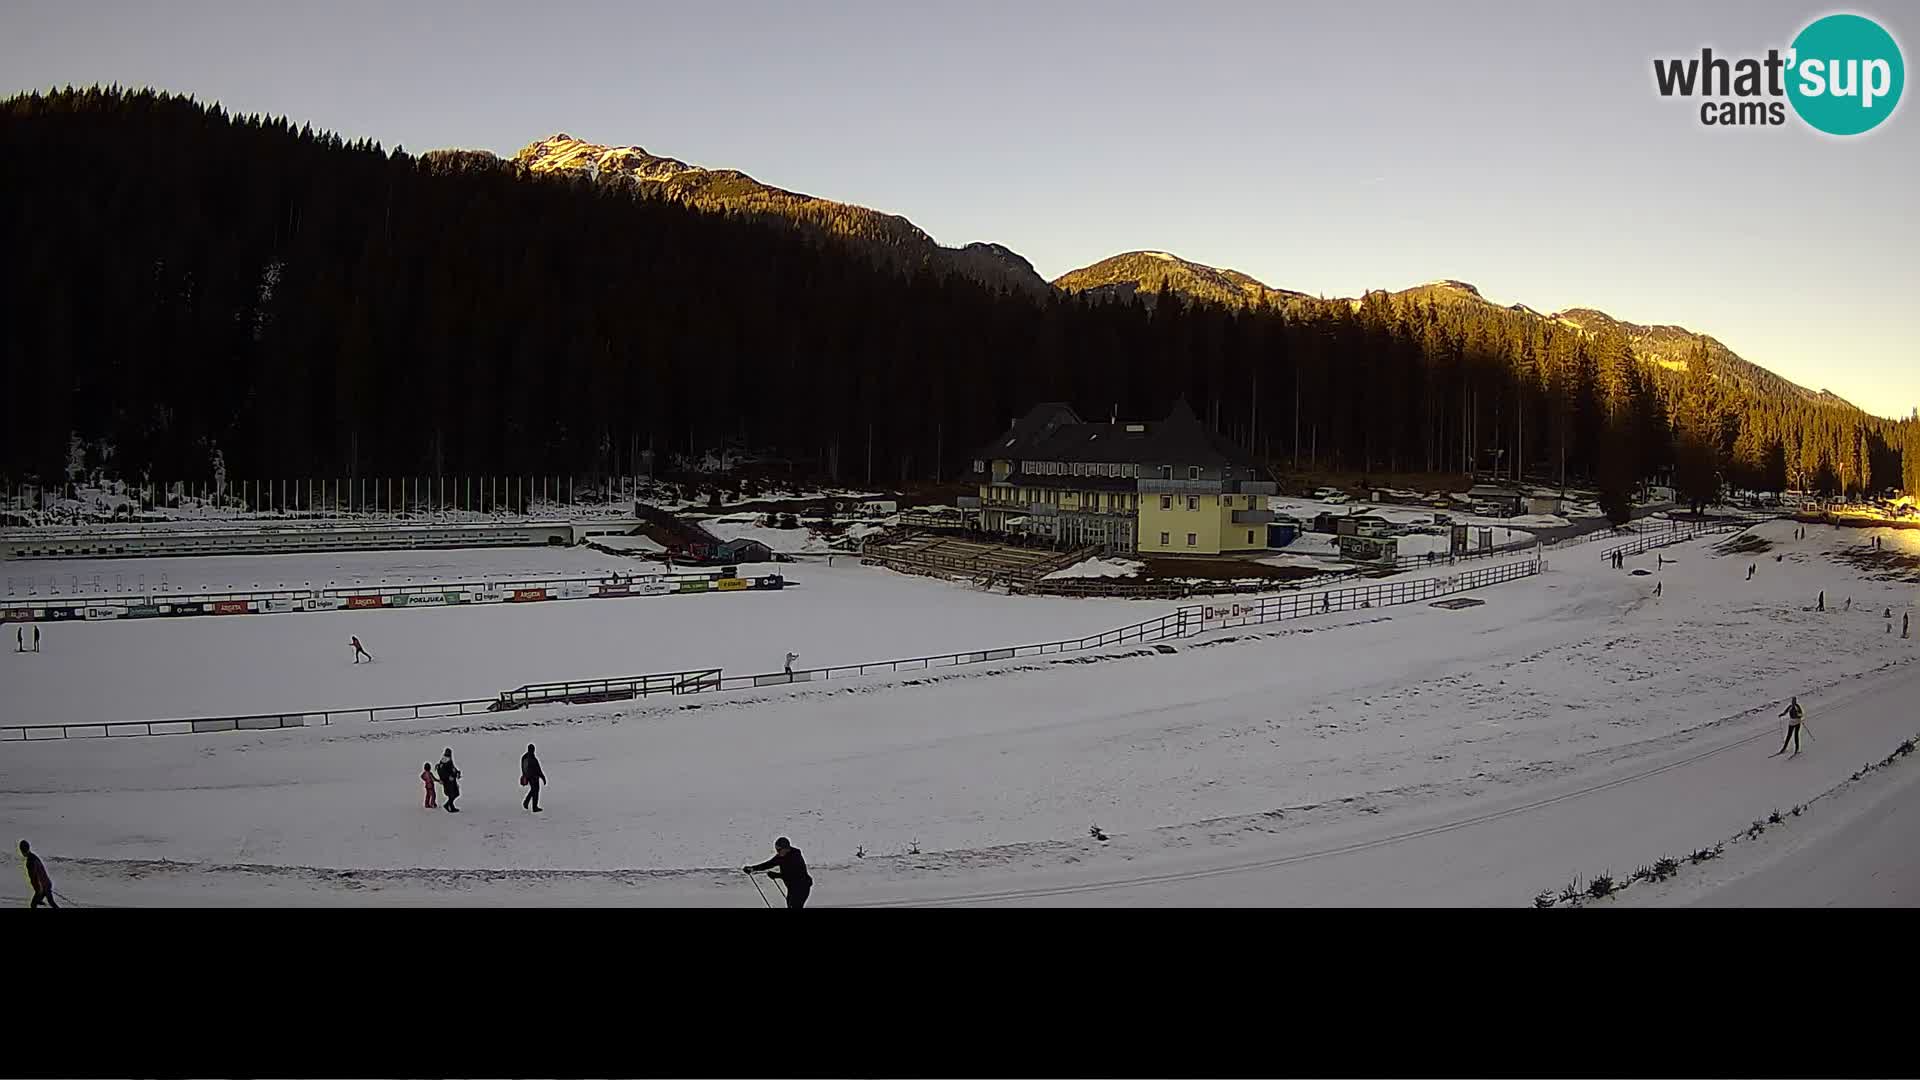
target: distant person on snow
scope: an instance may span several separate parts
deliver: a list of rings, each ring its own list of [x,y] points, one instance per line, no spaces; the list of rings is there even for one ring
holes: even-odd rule
[[[1819,594],[1816,611],[1825,611],[1824,602],[1824,589]]]
[[[424,785],[425,793],[423,808],[433,809],[437,807],[435,780],[432,763],[423,763],[423,771],[420,777]]]
[[[1902,639],[1907,639],[1909,635],[1909,625],[1910,613],[1903,613],[1902,620],[1902,631],[1901,635]]]
[[[36,653],[41,652],[41,632],[39,626],[34,626],[32,634],[32,651]]]
[[[24,628],[16,628],[16,652],[25,652],[24,639]]]
[[[1758,564],[1750,564],[1746,577],[1750,582],[1753,578]]]
[[[1778,756],[1785,753],[1790,742],[1793,747],[1793,756],[1797,756],[1800,751],[1799,735],[1805,713],[1795,697],[1790,698],[1790,704],[1780,715],[1789,719],[1786,736],[1780,750],[1769,756]]]
[[[785,883],[788,909],[803,909],[810,894],[812,882],[800,850],[792,846],[787,837],[780,837],[775,842],[776,853],[773,858],[759,864],[743,867],[743,871],[750,874],[761,871],[770,871],[768,876]]]
[[[366,652],[357,636],[351,636],[350,641],[351,648],[354,650],[354,664],[360,663],[363,657],[370,663],[373,659],[370,654]]]
[[[1851,608],[1851,598],[1849,597],[1845,599],[1844,611],[1850,612]]]
[[[50,878],[40,858],[31,851],[28,841],[22,839],[18,846],[24,861],[24,867],[32,894],[29,908],[38,908],[44,902],[51,908],[57,909],[59,905],[55,901]]]
[[[523,809],[530,808],[532,812],[542,812],[538,802],[541,784],[546,780],[543,770],[535,754],[535,744],[528,744],[527,750],[521,760],[521,784],[528,788],[528,793],[523,800]]]
[[[784,673],[790,677],[793,672],[793,664],[799,658],[799,654],[790,652],[785,654],[784,667]]]
[[[443,757],[437,767],[438,777],[445,795],[445,808],[450,814],[459,812],[455,802],[460,795],[459,780],[461,773],[454,762],[451,748],[446,748],[443,752]]]
[[[1657,582],[1652,595],[1655,597],[1659,597],[1663,595],[1663,582]]]

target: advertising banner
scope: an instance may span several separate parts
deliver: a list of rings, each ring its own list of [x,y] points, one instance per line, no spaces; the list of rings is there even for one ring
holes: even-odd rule
[[[584,583],[573,582],[562,584],[557,591],[556,599],[574,599],[585,598],[589,596],[588,586]]]
[[[91,606],[85,609],[87,620],[93,621],[118,618],[125,609],[116,607],[98,606]]]
[[[376,595],[372,596],[358,596],[348,597],[345,606],[350,609],[375,608],[385,606],[384,597]]]
[[[685,593],[696,593],[708,591],[708,581],[704,579],[684,580],[678,583],[678,592]]]
[[[404,594],[399,599],[403,599],[405,607],[440,606],[454,601],[450,597],[457,594],[436,593],[416,593]]]
[[[749,581],[735,577],[733,578],[722,578],[713,583],[716,591],[737,591],[749,589]]]
[[[218,601],[210,605],[208,610],[212,613],[221,615],[249,613],[252,609],[249,601]]]
[[[157,617],[164,613],[160,605],[131,605],[126,610],[126,616],[136,618]]]
[[[663,581],[647,581],[631,586],[634,594],[644,596],[660,596],[674,593],[676,589],[671,583]]]
[[[346,598],[334,596],[324,596],[309,598],[305,604],[307,611],[319,611],[338,610],[347,606]]]
[[[531,589],[517,589],[512,592],[511,601],[516,602],[525,602],[542,601],[548,598],[547,590],[543,588],[535,588]]]
[[[286,613],[298,610],[298,602],[290,598],[270,598],[265,603],[265,610],[270,613]]]

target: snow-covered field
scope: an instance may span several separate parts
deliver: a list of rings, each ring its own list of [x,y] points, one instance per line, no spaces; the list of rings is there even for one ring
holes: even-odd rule
[[[347,552],[168,558],[13,560],[0,562],[0,597],[99,595],[145,595],[164,592],[302,589],[357,585],[390,586],[444,582],[582,576],[613,570],[631,571],[629,562],[583,546]],[[624,541],[646,538],[602,537],[594,541]]]
[[[1649,552],[1615,572],[1585,546],[1553,555],[1549,573],[1473,594],[1483,604],[1456,611],[1416,605],[1215,633],[1170,644],[733,694],[392,724],[152,739],[0,745],[0,811],[44,852],[60,889],[82,903],[611,903],[761,906],[736,868],[782,833],[794,837],[816,872],[815,903],[1322,904],[1527,904],[1535,892],[1716,842],[1771,809],[1808,801],[1915,732],[1920,643],[1897,632],[1917,596],[1913,582],[1871,579],[1840,557],[1872,534],[1768,524],[1754,530],[1770,551],[1720,555],[1717,536]],[[1002,597],[867,569],[806,567],[794,592],[537,605],[506,612],[450,610],[59,627],[41,656],[8,656],[7,709],[70,710],[69,693],[105,709],[140,687],[196,712],[220,712],[240,698],[310,706],[349,692],[389,702],[430,686],[673,667],[666,659],[771,668],[786,647],[810,664],[948,648],[1054,636],[1143,619],[1170,605]],[[459,817],[420,810],[419,764],[451,745],[468,777]],[[549,813],[523,816],[514,779],[518,754],[531,740],[547,765]],[[1806,704],[1814,740],[1799,758],[1771,758],[1788,694]],[[342,643],[357,632],[382,661],[354,669]],[[1889,548],[1920,554],[1920,534],[1885,531]]]
[[[6,674],[5,715],[19,722],[87,722],[377,706],[484,697],[530,682],[720,667],[735,675],[780,670],[785,652],[801,652],[803,667],[921,656],[1078,636],[1156,617],[1176,605],[1161,602],[990,596],[964,586],[862,566],[852,559],[779,568],[796,589],[414,609],[345,610],[241,617],[45,623],[40,655],[0,654]],[[632,570],[629,560],[582,550],[528,549],[528,554],[591,555],[594,569]],[[346,642],[357,635],[379,662],[354,666]],[[477,551],[464,561],[485,566],[513,551]],[[329,561],[345,556],[262,556]],[[242,556],[194,561],[227,565]],[[369,553],[389,560],[416,553]]]

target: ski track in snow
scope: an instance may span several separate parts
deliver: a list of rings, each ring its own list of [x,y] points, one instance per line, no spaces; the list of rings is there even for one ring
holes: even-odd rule
[[[687,701],[554,708],[519,714],[250,734],[0,748],[0,806],[51,858],[58,879],[132,902],[456,902],[738,902],[738,865],[779,831],[793,835],[848,903],[936,881],[951,895],[990,894],[1006,873],[1131,863],[1366,827],[1368,822],[1484,803],[1654,758],[1768,719],[1789,692],[1813,703],[1836,688],[1905,671],[1917,643],[1898,639],[1898,617],[1913,601],[1910,586],[1862,580],[1844,561],[1857,534],[1816,531],[1799,543],[1783,522],[1759,527],[1788,558],[1723,554],[1717,537],[1665,549],[1664,597],[1579,546],[1555,555],[1549,574],[1477,592],[1485,606],[1450,613],[1421,605],[1210,634],[1170,645],[889,676]],[[460,817],[421,811],[417,762],[435,758],[451,744],[468,775]],[[511,765],[526,740],[538,741],[554,779],[540,820],[520,816]],[[1895,606],[1895,634],[1882,632],[1883,605]],[[1764,567],[1754,582],[1742,581],[1749,560]],[[1830,610],[1810,610],[1824,587]],[[1096,823],[1114,840],[1087,838]]]

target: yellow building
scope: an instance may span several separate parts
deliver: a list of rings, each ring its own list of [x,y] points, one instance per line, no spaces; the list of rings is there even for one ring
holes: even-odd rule
[[[1247,452],[1207,429],[1182,400],[1164,421],[1086,424],[1064,403],[1041,404],[976,455],[973,475],[979,486],[978,498],[963,500],[963,509],[978,510],[981,526],[988,531],[1038,535],[1076,545],[1094,545],[1112,553],[1213,555],[1266,549],[1271,514],[1266,499],[1277,492]]]

